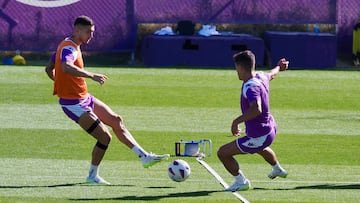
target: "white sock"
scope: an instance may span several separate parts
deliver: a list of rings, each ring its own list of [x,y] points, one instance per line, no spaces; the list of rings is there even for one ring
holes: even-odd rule
[[[244,183],[246,182],[246,179],[242,172],[239,172],[239,175],[235,176],[234,176],[237,182],[238,181]]]
[[[96,177],[98,175],[98,171],[99,167],[92,164],[90,166],[89,173],[89,177],[92,178]]]
[[[145,155],[145,158],[148,154],[144,149],[139,146],[137,146],[135,145],[132,149],[133,152],[137,155],[138,155],[139,158],[144,157]]]

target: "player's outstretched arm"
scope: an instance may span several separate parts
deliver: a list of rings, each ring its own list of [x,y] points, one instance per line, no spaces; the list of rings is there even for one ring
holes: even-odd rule
[[[103,85],[108,78],[107,77],[107,76],[100,74],[90,72],[80,68],[75,65],[71,62],[70,62],[67,61],[62,63],[62,70],[66,73],[76,77],[81,77],[90,78],[95,81],[102,85],[102,83]]]
[[[288,69],[289,61],[288,61],[284,58],[283,58],[279,60],[278,65],[273,68],[269,73],[270,74],[270,78],[271,80],[275,78],[277,74],[281,71],[284,71]]]

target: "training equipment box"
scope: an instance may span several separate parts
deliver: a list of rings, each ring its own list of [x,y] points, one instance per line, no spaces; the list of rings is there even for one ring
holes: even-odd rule
[[[278,62],[279,59],[284,57],[290,61],[289,67],[310,68],[330,68],[336,66],[337,44],[336,39],[336,35],[328,33],[297,32],[284,32],[268,31],[264,33],[264,38],[266,46],[269,50],[271,61],[272,66],[275,66]]]
[[[233,67],[234,65],[232,57],[234,53],[248,49],[254,52],[256,56],[257,65],[263,65],[264,61],[264,41],[260,38],[245,34],[233,34],[229,35],[215,35],[207,37],[198,35],[189,36],[175,35],[167,35],[163,36],[155,35],[149,35],[144,37],[142,44],[142,57],[143,61],[146,66],[183,66],[210,67]]]

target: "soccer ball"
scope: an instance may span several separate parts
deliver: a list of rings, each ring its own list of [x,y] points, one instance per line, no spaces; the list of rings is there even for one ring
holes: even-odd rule
[[[170,178],[174,181],[178,182],[182,182],[186,180],[190,174],[191,172],[190,166],[189,165],[186,161],[178,159],[171,162],[168,167],[168,174]]]

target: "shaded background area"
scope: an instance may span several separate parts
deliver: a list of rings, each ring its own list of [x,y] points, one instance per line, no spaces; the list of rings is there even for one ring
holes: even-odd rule
[[[0,5],[0,51],[14,51],[18,49],[22,51],[41,52],[47,52],[55,50],[58,42],[71,33],[73,20],[79,15],[89,15],[95,20],[96,26],[95,38],[89,46],[83,46],[83,51],[98,52],[111,52],[120,53],[136,51],[143,36],[154,31],[162,24],[175,24],[181,20],[191,20],[198,25],[205,24],[216,24],[219,29],[228,30],[260,36],[267,30],[312,31],[313,24],[320,24],[321,32],[337,33],[337,47],[339,55],[351,55],[352,43],[352,31],[356,23],[360,21],[360,1],[354,0],[321,0],[317,1],[307,0],[292,1],[284,0],[273,1],[269,0],[246,1],[238,0],[148,0],[106,0],[102,1],[92,0],[54,0],[50,1],[28,0],[1,0]]]

